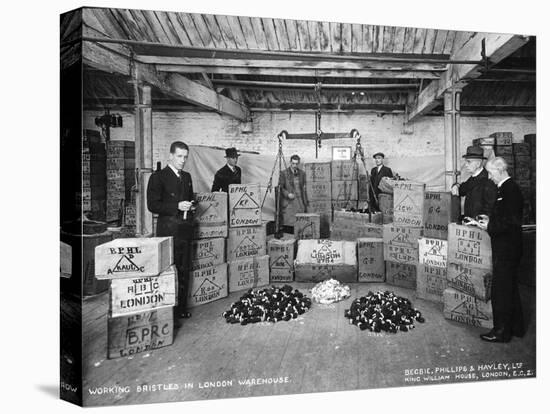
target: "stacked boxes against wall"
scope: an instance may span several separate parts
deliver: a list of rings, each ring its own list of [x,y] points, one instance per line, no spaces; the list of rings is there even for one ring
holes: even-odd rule
[[[77,204],[80,203],[84,214],[90,219],[101,221],[105,221],[106,215],[106,157],[105,144],[101,143],[99,133],[92,130],[84,130],[84,134],[82,152],[82,192],[77,195]]]
[[[228,230],[227,210],[228,206],[228,195],[224,192],[215,192],[213,193],[196,193],[194,197],[196,204],[196,208],[194,216],[194,232],[191,247],[191,263],[187,302],[188,307],[192,307],[215,301],[228,295],[228,284],[227,265],[225,257],[226,241]]]
[[[484,157],[488,159],[491,159],[495,157],[495,138],[493,137],[479,137],[481,138],[477,138],[473,139],[472,143],[474,146],[478,146],[482,148],[483,149]]]
[[[359,238],[382,237],[382,213],[376,213],[372,214],[348,211],[335,210],[333,216],[333,223],[331,229],[331,240],[340,240],[355,241]]]
[[[443,302],[443,292],[446,287],[448,226],[451,222],[455,222],[459,216],[460,202],[459,197],[454,197],[448,192],[426,192],[424,204],[424,228],[423,232],[424,238],[419,239],[419,263],[417,267],[417,296],[423,299],[438,302]]]
[[[513,141],[513,134],[510,132],[495,132],[489,136],[495,139],[494,145],[495,144],[494,148],[495,156],[504,158],[508,165],[508,172],[512,178],[515,178],[514,158],[512,145]]]
[[[523,223],[527,224],[532,222],[531,184],[532,176],[532,164],[530,143],[521,142],[519,143],[513,143],[512,147],[514,159],[514,172],[515,174],[514,179],[519,186],[524,199],[523,214]]]
[[[408,181],[395,181],[393,199],[393,223],[385,224],[383,232],[384,246],[384,258],[386,262],[386,283],[416,290],[417,266],[419,258],[418,245],[418,239],[422,236],[424,221],[425,184]]]
[[[110,141],[106,144],[107,160],[106,172],[107,176],[106,219],[107,222],[119,221],[123,216],[125,212],[125,208],[132,205],[132,189],[135,184],[135,146],[133,141]],[[116,224],[124,224],[126,223],[120,222]]]
[[[259,184],[231,184],[229,188],[229,224],[227,250],[228,271],[229,279],[229,292],[244,290],[263,286],[269,284],[269,257],[266,253],[266,224],[262,222],[261,209],[261,196]]]
[[[492,328],[492,311],[490,299],[492,272],[492,260],[490,236],[487,232],[476,227],[453,224],[449,224],[447,272],[447,288],[443,293],[444,313],[445,318],[471,325]]]
[[[332,192],[331,179],[331,162],[323,162],[321,163],[306,163],[304,167],[306,178],[306,193],[308,201],[307,209],[308,213],[317,213],[320,217],[320,238],[328,238],[330,234],[330,227],[332,220],[332,207],[331,196]]]
[[[109,359],[129,356],[134,354],[159,348],[172,344],[174,337],[173,309],[177,302],[177,273],[174,264],[172,237],[160,237],[158,238],[122,238],[97,246],[95,250],[95,273],[97,278],[110,280],[107,353]]]
[[[331,200],[335,211],[343,209],[347,210],[352,209],[356,209],[358,204],[358,167],[356,161],[352,160],[331,161]]]

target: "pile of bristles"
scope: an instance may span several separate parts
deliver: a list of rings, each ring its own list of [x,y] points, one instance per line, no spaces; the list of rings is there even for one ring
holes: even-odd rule
[[[344,316],[349,319],[350,324],[355,324],[362,330],[367,330],[377,332],[385,331],[396,334],[398,330],[405,332],[414,328],[414,321],[421,323],[426,322],[420,311],[412,307],[410,300],[400,297],[389,291],[383,292],[379,291],[375,293],[369,291],[366,297],[365,296],[355,299],[348,310],[345,310]]]
[[[305,296],[299,291],[294,289],[289,285],[284,285],[281,289],[273,286],[259,290],[255,290],[249,289],[240,299],[232,304],[230,309],[224,312],[223,315],[227,323],[246,325],[247,323],[268,322],[288,321],[296,318],[307,311],[311,306],[311,299]]]

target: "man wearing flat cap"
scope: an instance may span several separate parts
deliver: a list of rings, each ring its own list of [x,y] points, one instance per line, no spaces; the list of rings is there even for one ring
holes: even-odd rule
[[[382,152],[378,152],[373,155],[373,158],[376,166],[371,170],[371,174],[370,178],[371,182],[371,203],[373,207],[377,210],[379,209],[378,202],[378,195],[382,192],[378,187],[382,178],[385,177],[393,178],[393,174],[392,170],[384,165],[384,160],[385,156]],[[377,197],[373,197],[374,194]]]
[[[236,148],[232,147],[225,150],[226,165],[217,171],[215,175],[211,191],[214,192],[218,191],[227,192],[230,184],[241,184],[241,169],[237,165],[239,154]]]
[[[490,215],[497,197],[497,189],[495,184],[489,179],[487,170],[483,166],[483,162],[486,158],[481,147],[477,146],[468,146],[466,153],[463,157],[465,161],[463,167],[470,176],[466,181],[460,184],[454,184],[451,188],[451,193],[465,198],[463,215],[474,219],[480,215]]]

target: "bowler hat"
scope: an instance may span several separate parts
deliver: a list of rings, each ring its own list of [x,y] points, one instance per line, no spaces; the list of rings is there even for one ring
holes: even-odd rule
[[[225,157],[228,158],[235,158],[239,156],[240,155],[237,150],[236,148],[232,147],[231,148],[227,148],[225,151]]]
[[[488,159],[484,156],[484,152],[482,147],[478,146],[468,146],[467,149],[466,154],[462,156],[464,157],[462,158],[481,159]]]
[[[380,157],[385,158],[385,156],[382,152],[378,152],[374,154],[373,157],[374,158],[378,157],[376,156],[382,156]]]

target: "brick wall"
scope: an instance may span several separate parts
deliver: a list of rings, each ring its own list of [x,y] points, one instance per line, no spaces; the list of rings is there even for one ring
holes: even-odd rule
[[[239,121],[213,113],[201,112],[164,112],[153,114],[154,146],[154,162],[159,161],[166,162],[169,144],[175,140],[182,140],[192,145],[209,145],[223,147],[234,146],[241,150],[247,150],[265,153],[276,153],[277,147],[276,135],[282,130],[286,130],[290,133],[310,133],[314,131],[314,113],[256,113],[253,118],[253,131],[249,134],[242,134]],[[389,157],[403,158],[426,155],[444,155],[444,134],[442,117],[427,116],[410,125],[403,125],[405,115],[349,114],[325,114],[322,118],[322,127],[324,132],[348,132],[355,127],[362,135],[362,143],[367,155],[381,150]],[[524,134],[536,132],[535,117],[514,117],[463,117],[461,121],[461,147],[464,152],[473,138],[485,136],[497,131],[513,131],[515,141],[522,141]],[[284,145],[284,153],[288,157],[294,153],[300,154],[305,161],[315,159],[315,148],[312,141],[288,140]],[[133,113],[121,113],[125,127],[111,130],[111,140],[134,140]],[[331,145],[344,145],[353,146],[356,142],[351,139],[325,141],[319,153],[319,159],[331,159]],[[94,118],[103,112],[85,111],[84,128],[95,129]]]

